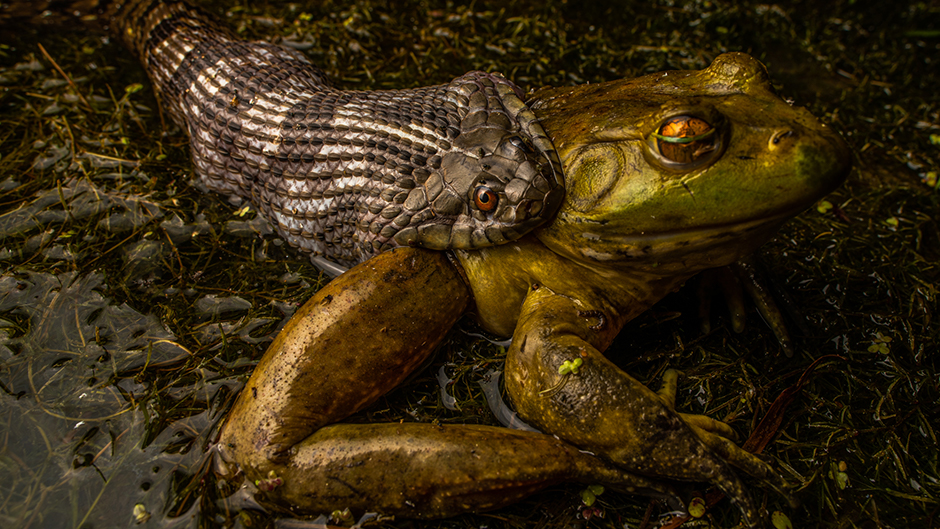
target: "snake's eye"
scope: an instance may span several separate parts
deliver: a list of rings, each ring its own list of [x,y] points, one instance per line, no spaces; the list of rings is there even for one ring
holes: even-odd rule
[[[486,212],[494,210],[498,203],[498,196],[493,190],[485,186],[478,186],[474,192],[474,199],[476,207],[481,211]]]
[[[652,136],[657,152],[667,161],[675,164],[688,165],[697,165],[710,159],[720,150],[721,139],[716,128],[703,119],[691,116],[683,115],[667,119]]]

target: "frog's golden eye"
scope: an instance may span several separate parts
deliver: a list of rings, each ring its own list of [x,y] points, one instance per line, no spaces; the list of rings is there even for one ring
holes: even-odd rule
[[[703,119],[691,116],[683,115],[668,119],[653,136],[658,153],[667,161],[678,164],[697,164],[709,158],[720,149],[720,136],[717,129]]]
[[[474,192],[474,201],[476,206],[480,211],[489,212],[495,209],[498,203],[498,196],[493,190],[485,186],[478,186]]]

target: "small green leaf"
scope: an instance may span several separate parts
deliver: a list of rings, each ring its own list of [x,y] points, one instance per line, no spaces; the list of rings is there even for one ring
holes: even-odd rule
[[[150,519],[151,515],[146,509],[145,504],[139,503],[134,505],[133,510],[133,515],[136,522],[138,524],[144,523]]]
[[[779,511],[773,511],[771,518],[772,524],[775,529],[792,529],[793,527],[791,522],[787,516],[783,513]]]
[[[816,208],[819,213],[825,213],[829,211],[829,210],[833,208],[833,206],[829,201],[823,200],[817,204],[817,208]]]
[[[572,374],[577,374],[581,365],[583,364],[583,360],[580,358],[576,358],[574,361],[567,360],[560,366],[558,370],[559,374],[564,375],[571,373]]]
[[[928,171],[924,177],[924,182],[929,186],[935,188],[940,188],[940,179],[938,179],[938,173],[935,171]]]
[[[847,473],[842,472],[838,472],[836,475],[836,483],[840,490],[845,490],[849,485],[849,478]]]
[[[694,497],[690,502],[688,506],[688,514],[694,518],[700,518],[705,515],[706,511],[706,505],[704,499],[700,497]]]
[[[332,519],[336,522],[347,522],[352,521],[352,513],[348,507],[343,510],[336,510],[332,511],[331,515]]]
[[[581,492],[581,497],[582,501],[586,506],[590,507],[596,502],[596,496],[590,489],[586,489]]]

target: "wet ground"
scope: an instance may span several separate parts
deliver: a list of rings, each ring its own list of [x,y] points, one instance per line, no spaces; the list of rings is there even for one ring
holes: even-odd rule
[[[823,357],[781,419],[779,434],[766,452],[797,489],[802,505],[792,509],[771,494],[765,500],[770,509],[784,511],[797,527],[926,527],[940,523],[937,425],[940,421],[938,293],[940,238],[938,226],[940,3],[792,2],[777,4],[746,2],[565,3],[551,2],[475,2],[469,7],[446,2],[320,2],[251,7],[231,2],[209,8],[247,37],[283,40],[303,50],[343,87],[367,89],[416,86],[445,81],[470,69],[497,70],[527,89],[630,77],[664,69],[700,68],[724,51],[746,51],[765,62],[782,95],[809,109],[842,132],[857,155],[857,171],[827,202],[793,220],[759,253],[771,276],[791,301],[796,354],[789,359],[754,312],[743,334],[732,332],[726,316],[713,315],[711,332],[702,334],[692,295],[673,296],[627,328],[609,354],[636,377],[655,386],[666,366],[683,370],[679,408],[721,418],[746,435],[782,392],[793,387],[814,361]],[[68,17],[49,16],[40,21],[5,23],[0,31],[0,527],[269,526],[278,517],[240,509],[236,484],[216,481],[204,452],[225,412],[267,343],[293,310],[327,280],[303,256],[287,248],[252,211],[191,187],[186,137],[162,117],[145,75],[132,57],[100,32]],[[356,419],[495,423],[477,383],[501,363],[499,347],[455,331],[433,367]],[[558,486],[508,510],[433,523],[385,522],[394,526],[495,527],[636,527],[660,524],[663,508],[644,499],[604,492],[590,521],[584,519],[580,486]],[[723,502],[704,519],[718,527],[733,526],[738,514]],[[438,374],[445,380],[459,412],[443,407]]]

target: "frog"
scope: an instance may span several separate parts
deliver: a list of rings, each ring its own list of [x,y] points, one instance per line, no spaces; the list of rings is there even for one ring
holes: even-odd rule
[[[520,238],[484,248],[435,250],[405,246],[375,255],[332,280],[299,309],[263,355],[222,425],[216,446],[227,473],[243,472],[265,503],[308,515],[344,509],[414,518],[438,518],[499,508],[563,480],[596,483],[619,490],[675,499],[682,482],[712,483],[734,502],[747,526],[761,526],[765,518],[745,478],[788,498],[790,486],[767,462],[737,446],[733,429],[719,420],[676,410],[677,371],[665,371],[660,390],[650,389],[604,356],[622,327],[700,271],[726,266],[754,252],[786,222],[840,185],[852,167],[851,152],[836,131],[776,95],[765,66],[748,54],[721,53],[703,70],[666,71],[633,79],[535,90],[526,100],[555,148],[563,171],[564,198],[553,218]],[[511,338],[504,365],[505,390],[516,413],[537,431],[524,431],[492,426],[427,423],[353,424],[342,421],[368,407],[424,366],[457,322],[466,316],[491,335]]]

